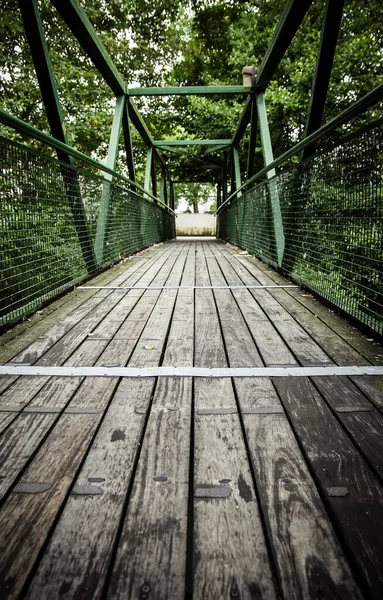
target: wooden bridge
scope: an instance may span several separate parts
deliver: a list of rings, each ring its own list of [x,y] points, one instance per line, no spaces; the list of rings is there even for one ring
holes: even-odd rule
[[[322,123],[329,81],[344,2],[327,0],[304,136],[296,145],[274,160],[265,101],[268,85],[310,6],[312,0],[289,0],[258,72],[245,66],[243,85],[165,88],[132,88],[123,80],[77,0],[51,2],[115,95],[115,110],[105,165],[69,145],[37,0],[18,1],[52,136],[1,110],[0,123],[13,133],[0,138],[0,327],[0,599],[55,600],[115,599],[162,600],[194,599],[377,600],[383,599],[383,302],[383,124],[370,113],[383,101],[383,84],[371,90],[330,121]],[[134,101],[135,96],[240,94],[244,101],[237,126],[230,139],[154,139]],[[217,238],[175,238],[175,190],[170,157],[189,145],[204,147],[198,160],[183,166],[217,186]],[[138,181],[130,127],[140,134],[146,155],[141,185]],[[115,171],[121,131],[125,134],[126,172]],[[264,167],[255,173],[256,128],[260,129]],[[42,143],[42,152],[19,142],[27,138]]]
[[[282,377],[51,377],[43,376],[3,376],[1,383],[1,540],[3,597],[56,598],[180,598],[193,591],[197,598],[339,598],[379,597],[382,587],[383,466],[381,444],[383,425],[383,377],[352,376]],[[13,365],[34,365],[44,373],[44,366],[96,367],[280,367],[383,364],[383,349],[312,297],[260,263],[232,247],[213,240],[191,241],[185,238],[144,251],[126,264],[116,267],[50,306],[35,325],[4,345],[3,358]]]

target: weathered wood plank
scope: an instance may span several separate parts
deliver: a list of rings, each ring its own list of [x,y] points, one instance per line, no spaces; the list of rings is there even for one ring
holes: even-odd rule
[[[88,378],[73,398],[65,412],[35,456],[20,483],[31,482],[45,483],[47,479],[55,484],[54,491],[50,489],[45,492],[41,513],[35,500],[23,500],[29,494],[23,494],[17,511],[14,506],[16,491],[7,498],[0,512],[0,523],[3,516],[7,521],[6,537],[0,541],[0,550],[3,555],[4,570],[0,574],[0,578],[4,583],[4,598],[16,596],[22,588],[45,542],[54,521],[70,488],[93,439],[103,416],[111,401],[119,380],[112,378],[106,383],[101,378],[91,384]],[[144,331],[151,333],[162,317],[163,336],[162,344],[158,343],[156,348],[145,353],[141,350],[145,347],[139,343],[129,363],[134,365],[137,360],[141,363],[146,356],[146,366],[155,366],[159,362],[173,308],[167,291],[166,303],[160,299],[164,292],[160,292],[160,298],[152,312]],[[179,255],[169,277],[169,282],[180,281],[185,257]],[[147,380],[136,382],[138,389],[144,389],[148,400],[150,399],[154,382]],[[94,410],[99,410],[98,414],[72,414],[68,411],[90,408]],[[22,531],[33,532],[35,528],[39,531],[29,537],[28,552],[24,551],[25,543]],[[84,430],[78,442],[79,449],[74,453],[76,446],[76,437],[80,437],[82,426],[77,429],[77,423],[81,423],[85,416],[88,420],[83,425]],[[112,359],[125,363],[126,357],[116,354]],[[93,457],[93,466],[99,467],[99,458]],[[168,321],[162,316],[166,308],[168,316]],[[126,399],[126,383],[136,384],[123,381]],[[13,560],[15,552],[19,555],[17,561]],[[76,423],[75,427],[70,428],[68,423]],[[68,438],[68,432],[71,428],[71,434]],[[73,435],[74,441],[70,443]]]
[[[189,481],[189,461],[192,399],[192,379],[159,378],[150,412],[145,436],[126,517],[122,531],[111,580],[109,595],[115,598],[139,597],[144,585],[149,587],[154,598],[175,599],[184,597],[187,541],[187,524]],[[192,366],[194,347],[194,294],[192,290],[181,290],[178,295],[164,358],[163,365]],[[195,258],[193,249],[188,257],[182,279],[182,285],[194,285]]]
[[[356,599],[361,597],[347,562],[327,514],[276,393],[269,379],[256,380],[235,378],[234,382],[241,410],[257,486],[282,595],[286,598],[313,598],[320,597],[343,598],[346,592]],[[240,312],[230,291],[214,290],[219,316],[228,310],[230,294],[231,302],[230,313],[234,315],[234,320],[221,320],[222,329],[230,366],[245,367],[262,364],[244,319],[240,320]],[[222,284],[222,274],[214,256],[207,250],[206,254],[212,285]],[[247,351],[240,353],[230,344],[234,328]],[[226,301],[221,303],[222,295],[227,296]],[[319,577],[311,577],[314,569]],[[257,414],[257,409],[266,411]]]
[[[305,378],[275,378],[274,382],[282,402],[302,446],[326,505],[348,550],[352,566],[363,586],[368,598],[381,598],[383,591],[383,531],[380,525],[383,521],[383,496],[382,489],[375,477],[345,432],[310,381]],[[331,495],[333,488],[344,492],[339,496]]]
[[[230,380],[212,380],[196,379],[195,384],[195,461],[194,538],[194,595],[198,598],[220,598],[237,596],[244,599],[258,597],[275,598],[275,591],[255,491],[240,423],[236,408],[236,401]],[[212,290],[196,290],[195,366],[227,366],[226,358],[213,297]],[[209,285],[210,283],[203,255],[199,248],[196,267],[197,285]],[[231,414],[207,414],[206,409],[232,407],[236,411]],[[198,412],[205,408],[205,413]]]

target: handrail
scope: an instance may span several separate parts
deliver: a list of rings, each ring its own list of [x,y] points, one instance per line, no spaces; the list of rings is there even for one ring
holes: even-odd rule
[[[65,152],[73,157],[78,159],[97,169],[102,171],[135,187],[146,195],[156,201],[156,203],[161,205],[175,216],[175,212],[158,198],[146,190],[142,186],[123,175],[106,166],[100,162],[94,159],[49,135],[30,125],[10,114],[0,109],[0,122],[31,137],[49,145],[54,148]],[[72,168],[69,164],[67,168]]]
[[[292,156],[309,146],[354,117],[383,100],[383,84],[380,84],[370,92],[344,110],[327,123],[299,142],[268,165],[264,167],[232,193],[218,209],[215,213],[216,216],[225,205],[226,205],[241,191],[259,179],[268,172],[278,166]]]

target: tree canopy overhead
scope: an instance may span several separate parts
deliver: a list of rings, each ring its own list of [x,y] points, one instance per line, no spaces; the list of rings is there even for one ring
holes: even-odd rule
[[[241,84],[242,66],[252,64],[259,68],[285,4],[283,0],[130,0],[81,0],[81,4],[121,74],[130,87],[147,86],[212,85]],[[113,111],[113,95],[48,0],[40,0],[39,4],[63,110],[70,143],[79,150],[101,159],[106,156]],[[383,6],[380,0],[346,0],[325,110],[325,121],[381,82],[383,69]],[[312,5],[266,92],[266,100],[274,153],[277,157],[300,138],[303,133],[315,66],[325,1],[317,0]],[[243,96],[178,96],[174,97],[137,98],[137,104],[155,139],[231,138],[244,104]],[[4,0],[0,25],[0,83],[2,108],[42,130],[49,131],[16,0]],[[216,152],[209,154],[204,147],[163,154],[177,178],[214,181],[215,171],[201,166],[224,160],[224,155]],[[144,175],[145,147],[135,132],[133,140],[138,179],[142,183]],[[248,138],[245,134],[240,150],[241,167],[245,172]],[[259,142],[255,166],[263,166]],[[118,169],[125,171],[122,151]]]

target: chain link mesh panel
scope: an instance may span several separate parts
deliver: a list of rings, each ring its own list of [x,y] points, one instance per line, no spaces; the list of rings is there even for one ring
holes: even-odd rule
[[[285,242],[282,271],[296,281],[301,283],[377,332],[383,335],[383,216],[382,171],[383,127],[381,124],[311,158],[298,167],[277,174],[273,179],[260,183],[232,202],[218,214],[217,225],[218,237],[250,252],[272,266],[277,267],[276,241],[270,204],[270,186],[275,186],[281,209]]]
[[[15,321],[27,313],[35,310],[45,301],[122,257],[129,255],[153,244],[175,237],[175,220],[173,214],[151,201],[115,182],[106,182],[103,178],[82,170],[76,172],[55,160],[0,137],[1,174],[0,179],[1,200],[0,198],[0,326]],[[103,243],[100,260],[96,263],[94,248],[101,227],[97,227],[100,213],[104,216]],[[101,208],[101,198],[105,199],[106,194],[109,206],[108,212]]]

